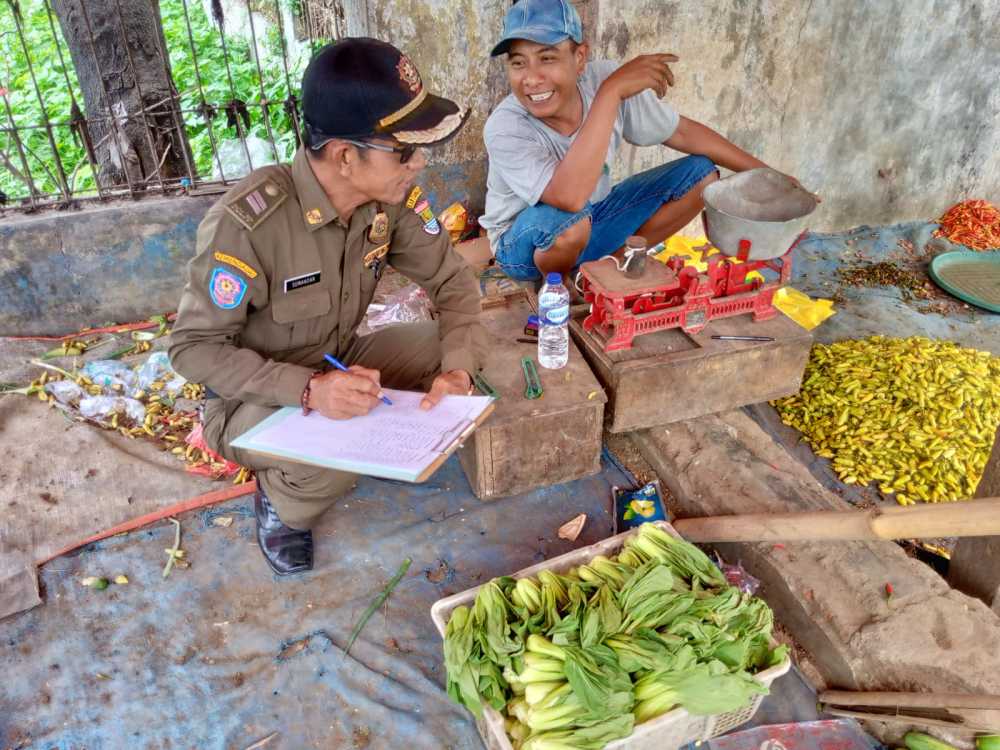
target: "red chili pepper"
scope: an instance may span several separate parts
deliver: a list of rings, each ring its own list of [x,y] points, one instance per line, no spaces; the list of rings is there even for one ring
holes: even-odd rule
[[[957,204],[947,211],[939,220],[940,228],[934,232],[934,237],[946,237],[951,241],[980,251],[1000,247],[1000,211],[985,200],[972,200]]]

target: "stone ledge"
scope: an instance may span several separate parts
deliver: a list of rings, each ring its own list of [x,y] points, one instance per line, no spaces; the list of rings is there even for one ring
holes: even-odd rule
[[[887,690],[1000,694],[1000,618],[982,602],[952,589],[931,568],[909,557],[894,542],[809,542],[784,544],[744,543],[717,545],[722,555],[738,561],[763,582],[761,593],[773,607],[779,620],[810,654],[823,679],[833,687],[852,690]],[[803,465],[793,459],[741,410],[632,433],[632,440],[675,497],[675,509],[680,516],[847,509],[847,503],[821,486]],[[1000,716],[968,711],[968,720],[1000,727]],[[902,725],[883,725],[882,736],[895,738]],[[894,597],[886,602],[885,583],[893,584]]]

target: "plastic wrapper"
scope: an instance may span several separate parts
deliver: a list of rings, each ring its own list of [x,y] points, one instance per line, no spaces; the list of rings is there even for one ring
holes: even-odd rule
[[[126,390],[131,390],[136,381],[136,373],[128,366],[115,360],[95,360],[86,363],[81,370],[82,374],[101,387],[108,391],[115,386],[120,386]]]
[[[75,381],[65,380],[60,380],[51,382],[45,384],[44,389],[47,393],[54,397],[60,404],[71,407],[77,407],[80,401],[88,395],[83,390]]]
[[[136,378],[136,389],[147,390],[153,382],[160,382],[164,384],[163,390],[170,396],[175,396],[187,381],[173,370],[166,352],[160,351],[152,353],[139,369]]]
[[[662,499],[662,495],[658,479],[640,488],[629,490],[616,487],[611,488],[615,511],[615,534],[620,533],[639,526],[646,522],[665,521],[670,520]]]
[[[80,413],[83,417],[98,421],[105,421],[110,418],[116,413],[123,415],[133,422],[141,425],[145,417],[145,406],[140,402],[134,399],[120,396],[90,396],[80,399],[79,406]]]
[[[462,203],[456,202],[444,210],[438,218],[440,223],[449,234],[453,243],[458,243],[468,227],[468,210]]]
[[[222,180],[224,175],[225,179],[230,180],[247,175],[254,169],[275,163],[275,152],[268,140],[251,135],[245,138],[246,147],[240,139],[230,139],[221,141],[218,146],[218,159],[212,159],[213,180]],[[252,165],[246,160],[248,151]],[[282,154],[280,145],[277,153]],[[220,161],[222,168],[220,172]]]
[[[716,554],[716,564],[724,575],[728,583],[733,586],[750,595],[754,595],[760,587],[760,581],[745,570],[740,562],[733,564],[723,562],[720,557]]]
[[[367,326],[372,331],[395,325],[415,323],[432,320],[432,303],[424,290],[415,284],[411,284],[387,296],[382,309],[369,315],[367,319]]]
[[[203,436],[203,427],[199,422],[192,430],[185,440],[186,443],[203,452],[211,458],[210,462],[199,465],[189,465],[186,470],[191,473],[216,479],[234,476],[240,471],[241,466],[224,458],[208,447]]]
[[[773,299],[774,306],[805,329],[811,330],[836,313],[832,300],[826,299],[813,299],[804,293],[789,287],[783,287],[776,292]]]

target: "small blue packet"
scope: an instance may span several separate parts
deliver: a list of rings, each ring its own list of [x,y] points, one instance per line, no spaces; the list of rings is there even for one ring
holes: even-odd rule
[[[621,533],[637,527],[646,522],[670,520],[662,499],[658,480],[655,480],[636,490],[628,490],[616,487],[612,487],[612,496],[614,504],[615,533]]]

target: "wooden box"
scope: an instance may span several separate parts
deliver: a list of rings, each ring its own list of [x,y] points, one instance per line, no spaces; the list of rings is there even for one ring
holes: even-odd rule
[[[678,328],[635,337],[632,349],[606,353],[598,339],[582,329],[585,313],[574,316],[570,331],[608,394],[608,430],[613,433],[632,431],[724,411],[798,393],[812,342],[810,333],[781,313],[769,320],[754,323],[749,315],[731,317],[712,322],[698,334],[686,334]],[[774,337],[774,342],[736,342],[712,340],[711,335],[749,335]]]
[[[533,310],[523,294],[508,300],[507,304],[484,310],[482,320],[491,337],[490,348],[483,373],[488,381],[501,395],[492,414],[459,451],[460,462],[477,497],[486,500],[522,493],[539,487],[557,484],[591,475],[599,471],[605,394],[571,337],[568,365],[561,370],[547,370],[537,365],[537,344],[517,343],[517,337],[524,337],[523,328]],[[520,359],[530,356],[535,363],[543,389],[543,396],[535,401],[524,398],[526,386]]]

